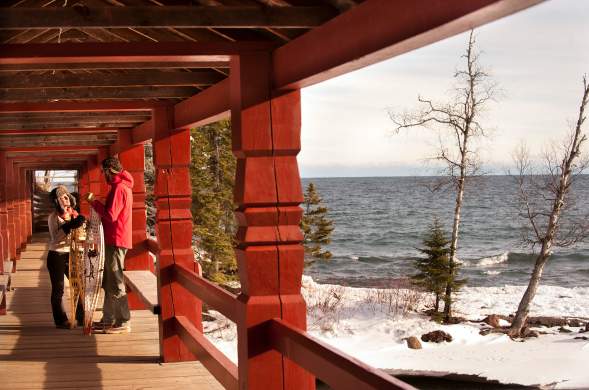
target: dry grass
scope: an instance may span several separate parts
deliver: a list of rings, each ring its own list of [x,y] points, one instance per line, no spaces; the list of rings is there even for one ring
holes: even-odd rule
[[[365,300],[366,305],[375,312],[381,312],[392,318],[400,318],[405,317],[407,313],[415,311],[424,304],[426,297],[422,292],[410,289],[400,288],[392,288],[388,289],[379,289],[369,290],[366,295]]]

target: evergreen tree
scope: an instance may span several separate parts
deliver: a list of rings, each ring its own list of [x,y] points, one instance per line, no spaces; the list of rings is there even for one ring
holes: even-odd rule
[[[191,148],[192,160],[191,164],[192,204],[192,209],[194,224],[194,232],[197,239],[197,247],[205,252],[199,254],[199,259],[202,265],[204,276],[216,282],[237,279],[237,269],[234,251],[234,236],[236,229],[236,225],[233,212],[234,208],[233,195],[235,166],[236,162],[231,150],[231,127],[228,119],[216,123],[191,130]]]
[[[331,234],[334,230],[333,221],[327,218],[328,208],[322,205],[323,201],[316,189],[314,183],[309,183],[305,193],[303,206],[304,210],[304,214],[300,224],[304,236],[303,243],[306,255],[314,259],[329,259],[333,255],[327,250],[323,250],[322,245],[331,243]]]
[[[412,276],[412,282],[435,295],[435,302],[434,313],[438,313],[440,300],[441,296],[445,293],[446,285],[448,281],[449,263],[449,255],[450,251],[448,245],[450,242],[446,237],[439,220],[435,218],[423,240],[424,248],[417,249],[427,257],[415,260],[415,267],[419,272]]]

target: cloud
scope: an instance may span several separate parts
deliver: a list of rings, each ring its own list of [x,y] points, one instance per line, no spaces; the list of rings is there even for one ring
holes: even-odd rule
[[[303,174],[334,176],[384,176],[389,168],[391,175],[413,170],[418,174],[427,173],[420,161],[431,154],[437,138],[425,130],[419,129],[395,136],[391,135],[392,125],[387,114],[387,108],[402,110],[415,108],[418,94],[440,100],[446,99],[453,82],[452,75],[458,65],[467,40],[466,33],[302,90],[302,149],[299,160]],[[494,134],[484,149],[484,157],[490,166],[510,164],[513,147],[523,138],[533,148],[539,148],[542,144],[563,134],[567,128],[567,120],[575,117],[581,90],[581,75],[589,71],[589,26],[585,21],[589,13],[589,1],[561,0],[557,2],[548,2],[480,28],[477,32],[478,42],[483,51],[481,61],[489,68],[505,93],[501,101],[491,106],[484,120]]]

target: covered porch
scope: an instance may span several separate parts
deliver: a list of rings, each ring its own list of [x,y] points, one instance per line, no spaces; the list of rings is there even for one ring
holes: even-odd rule
[[[127,255],[126,270],[152,272],[157,282],[156,292],[130,291],[130,304],[140,325],[123,342],[129,345],[128,353],[116,357],[116,374],[96,375],[96,387],[116,387],[114,376],[132,378],[121,386],[175,387],[190,376],[190,384],[235,389],[314,389],[316,376],[334,388],[412,388],[309,337],[306,333],[306,305],[300,293],[303,262],[300,228],[302,193],[296,157],[300,150],[301,88],[401,54],[482,25],[541,2],[537,0],[456,0],[448,1],[330,0],[320,1],[236,0],[184,2],[136,0],[32,1],[3,2],[0,12],[0,187],[0,259],[12,261],[6,268],[0,260],[0,274],[10,274],[15,291],[8,291],[8,315],[0,320],[1,368],[46,370],[53,355],[40,353],[41,364],[31,351],[54,350],[52,335],[56,332],[42,317],[43,295],[47,293],[42,262],[43,244],[39,236],[33,236],[31,205],[33,171],[43,169],[66,169],[79,171],[79,193],[93,192],[104,199],[108,190],[100,171],[100,161],[115,154],[135,179],[133,214],[133,248]],[[202,278],[192,251],[192,232],[190,167],[190,129],[228,117],[232,118],[233,152],[237,159],[234,194],[238,224],[236,251],[242,292],[236,297]],[[231,362],[202,335],[202,301],[222,313],[238,326],[238,365]],[[64,335],[59,355],[78,350],[90,364],[94,373],[105,367],[115,352],[98,338]],[[153,144],[155,172],[156,240],[149,240],[146,233],[144,142]],[[157,363],[196,361],[200,363],[160,368]],[[39,374],[36,382],[31,374],[31,387],[41,387],[48,377]],[[150,307],[146,296],[155,294],[158,302]],[[19,292],[30,295],[31,301],[19,300]],[[150,379],[144,364],[153,366]],[[82,204],[82,214],[88,214],[88,205]]]

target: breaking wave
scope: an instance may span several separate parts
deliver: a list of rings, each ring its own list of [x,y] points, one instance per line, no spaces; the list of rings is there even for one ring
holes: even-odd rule
[[[508,261],[509,256],[509,252],[508,251],[504,252],[504,253],[479,259],[476,263],[477,266],[481,267],[485,267],[492,266],[503,263]]]

